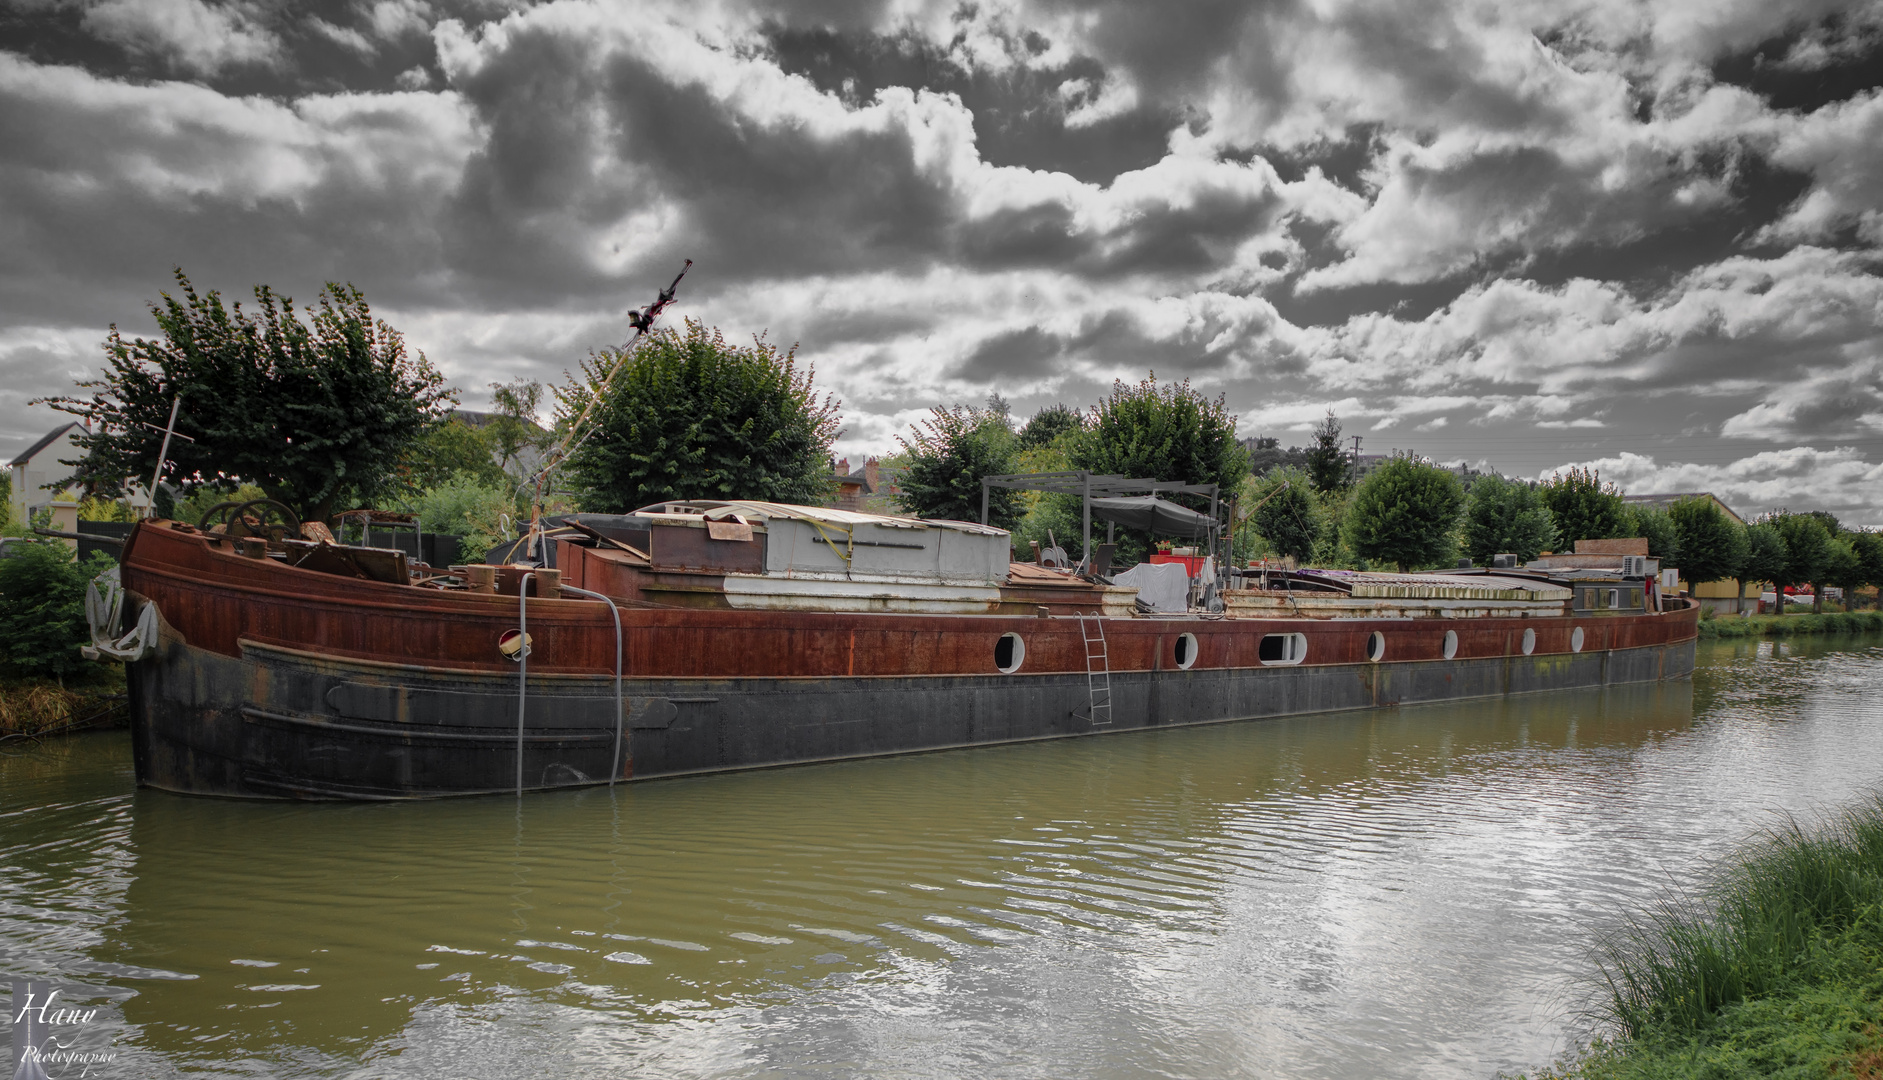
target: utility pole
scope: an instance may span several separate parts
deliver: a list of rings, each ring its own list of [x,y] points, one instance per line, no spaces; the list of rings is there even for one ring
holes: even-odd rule
[[[1350,484],[1357,483],[1359,477],[1361,436],[1355,434],[1352,438],[1354,444],[1350,477]]]

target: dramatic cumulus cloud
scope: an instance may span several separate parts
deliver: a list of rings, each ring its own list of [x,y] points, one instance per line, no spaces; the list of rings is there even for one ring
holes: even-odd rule
[[[1245,431],[1295,437],[1331,409],[1374,450],[1398,446],[1529,475],[1587,461],[1635,490],[1715,489],[1744,511],[1822,505],[1882,525],[1883,413],[1883,3],[1481,3],[1469,0],[1073,5],[1054,0],[858,5],[350,0],[313,10],[242,0],[19,0],[0,40],[0,371],[0,433],[24,442],[55,419],[23,403],[84,373],[107,323],[136,328],[174,266],[233,294],[261,281],[306,296],[326,280],[352,280],[476,401],[490,380],[557,377],[586,351],[624,338],[627,315],[687,257],[697,261],[676,313],[800,347],[846,404],[845,454],[883,452],[928,406],[1004,394],[1020,408],[1094,402],[1115,378],[1183,378],[1228,398]]]

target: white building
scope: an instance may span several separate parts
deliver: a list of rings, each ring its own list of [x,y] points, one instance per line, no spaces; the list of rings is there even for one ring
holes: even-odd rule
[[[78,498],[77,491],[49,491],[50,485],[71,474],[73,466],[61,464],[62,460],[77,460],[84,455],[72,441],[74,436],[85,433],[86,429],[78,422],[68,422],[47,433],[10,462],[11,497],[13,516],[22,523],[29,522],[33,513],[49,508],[52,512],[52,528],[68,531],[76,531]]]

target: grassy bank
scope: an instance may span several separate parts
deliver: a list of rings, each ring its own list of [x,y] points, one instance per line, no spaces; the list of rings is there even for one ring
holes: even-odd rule
[[[1617,1036],[1531,1077],[1535,1080],[1645,1080],[1758,1077],[1807,1078],[1883,1078],[1883,796],[1874,796],[1813,831],[1788,826],[1731,859],[1699,902],[1667,902],[1609,940],[1603,950],[1607,995],[1602,1012]]]
[[[124,674],[122,665],[93,665],[83,679],[68,679],[65,685],[42,679],[0,680],[0,740],[26,738],[88,728],[122,721],[124,713]]]
[[[1701,639],[1720,639],[1878,631],[1883,631],[1883,612],[1865,611],[1844,613],[1729,616],[1703,618],[1698,626]]]

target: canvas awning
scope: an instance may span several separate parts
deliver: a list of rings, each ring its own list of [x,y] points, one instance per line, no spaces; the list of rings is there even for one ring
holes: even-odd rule
[[[1151,495],[1146,496],[1095,498],[1088,500],[1092,518],[1111,522],[1127,528],[1176,538],[1205,539],[1209,537],[1214,524],[1210,516]]]

